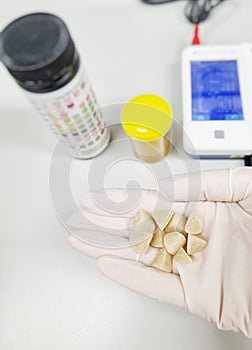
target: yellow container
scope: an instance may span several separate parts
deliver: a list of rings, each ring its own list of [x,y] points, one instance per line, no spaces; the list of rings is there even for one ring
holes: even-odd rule
[[[121,118],[123,127],[128,136],[131,138],[132,146],[136,157],[148,163],[153,163],[161,160],[169,153],[170,145],[168,135],[172,122],[172,110],[170,104],[162,98],[158,96],[149,94],[145,94],[133,98],[124,106]]]

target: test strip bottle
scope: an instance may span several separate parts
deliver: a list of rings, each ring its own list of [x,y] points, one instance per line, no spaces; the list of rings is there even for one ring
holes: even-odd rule
[[[99,154],[107,147],[110,137],[109,131],[106,127],[97,103],[96,97],[68,29],[63,21],[57,16],[46,13],[34,13],[19,18],[8,25],[1,34],[0,49],[2,61],[16,81],[21,87],[30,101],[47,123],[50,128],[66,146],[68,151],[77,158],[84,159],[92,158]]]

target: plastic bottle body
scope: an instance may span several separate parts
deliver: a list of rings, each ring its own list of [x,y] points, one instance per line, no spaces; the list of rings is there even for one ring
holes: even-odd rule
[[[170,147],[170,142],[169,140],[168,135],[163,136],[156,140],[147,142],[148,141],[142,141],[134,139],[131,138],[131,142],[134,153],[138,159],[140,159],[147,163],[154,163],[160,161],[169,153]]]
[[[84,68],[80,67],[76,75],[68,84],[57,90],[46,93],[36,93],[23,90],[25,94],[36,109],[46,122],[55,135],[59,137],[59,141],[64,143],[71,155],[81,159],[88,159],[94,157],[103,151],[107,146],[109,142],[110,136],[109,130],[105,127],[103,118],[99,109],[95,95]]]

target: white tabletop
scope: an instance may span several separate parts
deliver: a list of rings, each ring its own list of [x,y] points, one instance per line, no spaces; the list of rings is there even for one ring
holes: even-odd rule
[[[168,306],[129,291],[107,279],[99,273],[95,261],[72,250],[67,244],[67,232],[56,217],[49,194],[48,177],[51,157],[55,143],[55,139],[39,116],[34,111],[6,70],[0,66],[0,117],[1,167],[0,176],[1,198],[0,245],[0,348],[6,350],[78,350],[82,349],[101,350],[171,349],[238,350],[251,349],[252,343],[243,336],[218,331],[215,327],[177,308]],[[63,17],[67,23],[76,42],[92,81],[98,98],[102,106],[126,101],[135,95],[148,92],[161,95],[172,103],[176,120],[181,120],[180,55],[184,46],[189,43],[194,29],[186,20],[183,13],[185,1],[161,6],[148,6],[137,0],[81,0],[63,1],[1,0],[0,22],[3,27],[14,18],[26,13],[36,11],[52,12]],[[252,4],[251,0],[230,0],[221,5],[201,27],[200,32],[202,42],[208,44],[230,44],[251,41],[251,26]],[[156,175],[140,164],[135,168],[125,161],[118,168],[110,169],[105,186],[124,185],[133,179],[139,181],[142,186],[155,187]],[[89,188],[88,175],[94,161],[75,161],[72,172],[71,185],[76,199]],[[242,165],[242,160],[208,161],[200,163],[201,168],[235,167]],[[173,173],[183,172],[181,163],[172,152],[167,159]],[[187,158],[185,162],[190,168],[194,168],[195,162]],[[181,135],[175,133],[175,144],[180,145]],[[118,139],[119,132],[115,127],[112,140]],[[130,177],[122,174],[130,166]],[[113,155],[113,141],[107,152]]]

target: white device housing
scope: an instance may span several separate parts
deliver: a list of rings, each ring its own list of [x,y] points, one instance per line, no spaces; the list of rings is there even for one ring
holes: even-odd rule
[[[231,157],[241,157],[252,153],[252,58],[252,44],[244,44],[235,46],[192,46],[184,49],[182,56],[182,85],[183,107],[183,146],[185,151],[192,156],[207,157],[207,158],[216,157],[230,158]],[[200,61],[225,61],[236,60],[237,62],[240,91],[243,114],[244,120],[220,120],[198,121],[192,120],[192,92],[191,69],[191,62]],[[219,135],[225,136],[222,138],[215,138]]]

